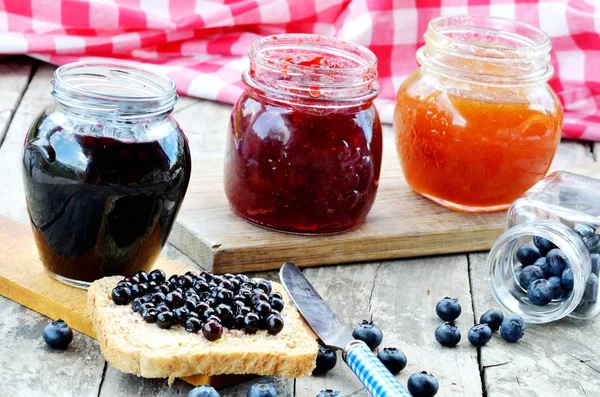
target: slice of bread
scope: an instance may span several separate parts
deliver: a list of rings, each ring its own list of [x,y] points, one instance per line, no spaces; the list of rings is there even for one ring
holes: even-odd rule
[[[284,320],[284,329],[276,335],[269,335],[263,330],[253,335],[249,335],[237,330],[226,330],[221,338],[212,342],[205,339],[202,333],[189,333],[181,326],[175,326],[167,330],[161,329],[155,324],[146,324],[139,314],[132,311],[130,305],[119,306],[114,304],[110,296],[112,290],[121,277],[115,276],[93,282],[88,291],[88,308],[103,355],[110,364],[124,372],[148,378],[169,378],[189,376],[199,374],[210,375],[235,374],[278,375],[286,377],[301,377],[310,375],[315,366],[318,347],[315,336],[292,305],[280,284],[272,283],[273,290],[281,293],[286,303],[281,315]]]

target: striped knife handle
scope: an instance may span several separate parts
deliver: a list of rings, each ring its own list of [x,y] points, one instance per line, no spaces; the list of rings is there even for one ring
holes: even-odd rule
[[[374,354],[367,345],[362,342],[357,341],[349,343],[345,356],[345,361],[362,383],[370,394],[374,397],[411,397],[411,395],[388,370]]]

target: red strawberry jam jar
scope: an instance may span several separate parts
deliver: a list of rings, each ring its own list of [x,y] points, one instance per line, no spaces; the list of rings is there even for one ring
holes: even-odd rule
[[[380,174],[382,151],[382,132],[380,120],[373,101],[379,91],[377,80],[377,59],[371,51],[360,45],[334,38],[301,34],[286,34],[266,37],[255,42],[249,51],[250,67],[242,74],[246,89],[233,108],[227,142],[224,179],[226,195],[234,212],[245,220],[265,228],[300,234],[329,234],[347,231],[363,223],[375,199]]]

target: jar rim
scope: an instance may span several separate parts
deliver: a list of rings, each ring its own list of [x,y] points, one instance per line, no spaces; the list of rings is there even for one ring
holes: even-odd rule
[[[166,76],[146,69],[121,63],[108,61],[83,61],[65,64],[56,69],[54,75],[52,96],[61,106],[83,113],[91,113],[125,119],[146,117],[160,114],[171,111],[177,101],[176,86],[173,80]]]
[[[312,34],[277,34],[258,39],[252,45],[248,53],[250,67],[243,74],[243,81],[247,86],[269,94],[271,99],[286,100],[292,97],[318,101],[366,102],[373,99],[379,92],[379,86],[377,82],[377,58],[373,52],[366,47],[356,43],[338,38]]]

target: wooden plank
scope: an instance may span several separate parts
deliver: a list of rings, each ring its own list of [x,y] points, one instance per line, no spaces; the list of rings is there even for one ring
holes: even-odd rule
[[[506,343],[497,334],[481,351],[481,369],[488,397],[520,397],[543,396],[600,397],[600,346],[597,342],[597,336],[600,332],[600,317],[586,321],[567,319],[544,325],[528,325],[524,338],[515,344]],[[491,308],[500,308],[491,293],[488,283],[488,268],[486,264],[487,254],[471,254],[469,258],[475,315],[477,320],[483,312]]]
[[[2,94],[0,97],[0,146],[3,144],[4,137],[18,105],[29,82],[31,73],[36,61],[29,58],[21,57],[12,57],[0,60],[0,91]]]
[[[469,281],[467,259],[465,255],[384,262],[378,271],[372,295],[371,308],[373,320],[381,324],[384,335],[384,341],[381,347],[391,346],[400,348],[407,356],[408,364],[398,377],[404,385],[411,374],[424,370],[435,375],[440,384],[439,396],[480,397],[482,393],[481,381],[477,358],[477,350],[467,341],[467,332],[473,324],[473,315]],[[435,313],[435,304],[445,296],[457,297],[462,307],[462,313],[456,323],[462,333],[462,341],[454,348],[441,347],[435,339],[434,332],[437,326],[442,323]]]
[[[468,214],[451,211],[413,193],[403,180],[402,172],[393,148],[384,151],[384,161],[377,200],[364,225],[353,231],[335,236],[298,236],[273,232],[259,228],[241,220],[230,211],[222,186],[222,160],[218,158],[204,158],[195,162],[192,180],[177,223],[169,241],[196,262],[216,272],[233,272],[262,270],[278,268],[285,260],[295,261],[299,266],[309,266],[371,260],[473,251],[489,249],[503,229],[505,213],[483,214]],[[565,141],[560,147],[553,165],[553,170],[577,166],[594,162],[588,145],[578,142]]]
[[[66,351],[53,350],[46,345],[42,338],[42,332],[49,319],[5,298],[0,297],[0,332],[2,336],[0,344],[0,395],[17,397],[22,396],[97,396],[105,363],[96,341],[78,332],[74,332],[74,339]]]

